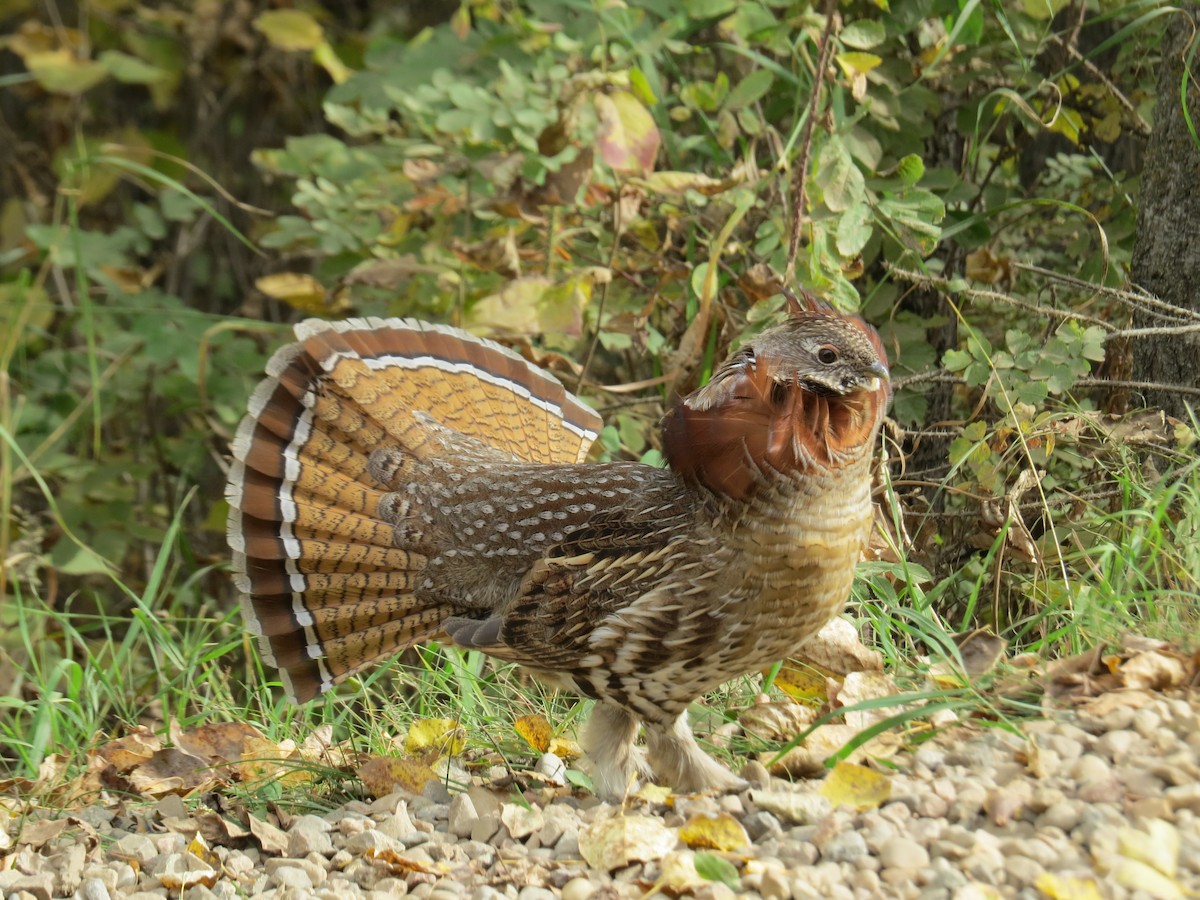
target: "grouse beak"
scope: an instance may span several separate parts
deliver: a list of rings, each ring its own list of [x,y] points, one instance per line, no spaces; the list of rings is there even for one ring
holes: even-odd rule
[[[862,389],[871,392],[879,390],[882,382],[890,381],[890,372],[887,366],[880,360],[876,360],[862,372],[862,380],[861,385]]]

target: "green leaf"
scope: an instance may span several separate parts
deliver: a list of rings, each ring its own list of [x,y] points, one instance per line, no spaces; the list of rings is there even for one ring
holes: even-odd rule
[[[866,192],[863,175],[852,160],[845,144],[839,135],[831,135],[822,148],[818,156],[815,183],[822,189],[824,205],[832,212],[843,212],[856,203],[864,201]]]
[[[117,81],[124,83],[144,84],[148,85],[167,80],[174,77],[165,70],[150,64],[134,56],[122,52],[110,50],[100,54],[98,60]]]
[[[946,370],[950,372],[957,372],[965,370],[972,362],[972,357],[966,352],[955,349],[949,349],[944,353],[943,360],[943,365]]]
[[[909,154],[902,158],[897,166],[897,175],[906,187],[911,187],[917,184],[924,175],[925,167],[922,159],[917,154]]]
[[[106,67],[92,60],[77,59],[68,49],[25,54],[24,61],[29,71],[43,88],[52,93],[71,95],[81,94],[105,79],[109,73]]]
[[[896,231],[896,237],[905,244],[924,253],[932,252],[941,234],[940,223],[945,214],[944,203],[935,195],[925,190],[909,190],[900,195],[889,196],[880,201],[877,208],[880,215],[890,220]]]
[[[882,23],[876,20],[860,20],[849,24],[840,32],[839,37],[842,43],[850,47],[861,50],[866,50],[881,44],[886,38],[886,28]]]
[[[697,873],[707,881],[723,883],[734,891],[740,890],[740,881],[736,869],[731,862],[724,858],[708,852],[698,851],[694,857],[694,865]]]
[[[737,8],[737,0],[686,0],[683,4],[684,10],[688,17],[692,19],[710,19],[720,17],[732,12]]]
[[[836,234],[836,243],[839,253],[846,257],[855,257],[859,255],[872,235],[872,211],[866,203],[856,203],[843,213],[838,223]]]
[[[732,111],[736,111],[757,101],[768,92],[774,83],[775,77],[771,72],[765,69],[757,69],[739,82],[730,92],[724,103],[725,108]]]
[[[566,778],[573,786],[595,794],[595,787],[593,782],[589,776],[584,772],[576,769],[568,769],[566,773]]]
[[[93,552],[90,548],[76,546],[73,553],[63,562],[55,567],[60,574],[77,575],[110,574],[112,569],[108,562]]]
[[[1089,360],[1099,362],[1104,360],[1105,356],[1104,342],[1106,333],[1100,326],[1090,326],[1085,330],[1082,340],[1083,344],[1082,351],[1083,357]]]
[[[1047,21],[1051,19],[1062,9],[1068,5],[1069,0],[1022,0],[1021,7],[1030,18],[1040,21]]]
[[[630,87],[635,96],[646,106],[653,106],[657,104],[658,100],[645,74],[640,68],[635,67],[629,70]]]

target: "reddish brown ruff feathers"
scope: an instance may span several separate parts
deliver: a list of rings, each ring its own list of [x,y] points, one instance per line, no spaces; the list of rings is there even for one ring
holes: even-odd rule
[[[744,500],[771,473],[789,473],[841,467],[872,443],[890,398],[886,353],[876,330],[861,319],[824,311],[799,310],[786,325],[760,337],[758,345],[738,352],[716,371],[707,385],[685,398],[679,398],[663,423],[664,453],[673,469],[719,493]],[[822,366],[814,353],[796,353],[805,343],[819,350],[836,337],[841,345],[836,362]],[[844,393],[856,371],[876,376],[874,387],[867,378],[861,387]]]
[[[581,465],[602,422],[551,377],[504,348],[452,328],[405,320],[307,321],[296,327],[298,342],[274,355],[233,442],[228,533],[246,621],[295,700],[306,700],[414,643],[437,637],[517,662],[549,681],[598,699],[583,740],[600,793],[614,797],[649,769],[679,790],[737,787],[738,781],[699,750],[686,724],[686,708],[702,692],[787,655],[818,630],[843,604],[872,521],[869,468],[872,448],[889,399],[885,353],[873,328],[808,298],[785,324],[759,335],[720,368],[709,384],[679,401],[664,422],[663,445],[671,470],[626,463]],[[647,754],[632,745],[640,720],[646,726]]]

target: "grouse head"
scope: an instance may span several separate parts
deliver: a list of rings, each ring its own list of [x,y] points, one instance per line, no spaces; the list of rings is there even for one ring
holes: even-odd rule
[[[669,465],[681,475],[725,497],[744,499],[776,478],[838,470],[868,457],[891,396],[887,355],[877,332],[860,317],[841,314],[808,293],[801,300],[790,296],[791,313],[787,322],[761,333],[726,360],[707,384],[677,401],[663,423],[663,448]]]

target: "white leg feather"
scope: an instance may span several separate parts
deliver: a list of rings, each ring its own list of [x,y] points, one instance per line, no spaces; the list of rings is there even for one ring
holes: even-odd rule
[[[737,777],[703,751],[696,742],[684,711],[672,724],[647,723],[646,730],[649,763],[657,776],[678,792],[697,792],[709,790],[724,792],[741,791],[748,786],[747,782]]]

